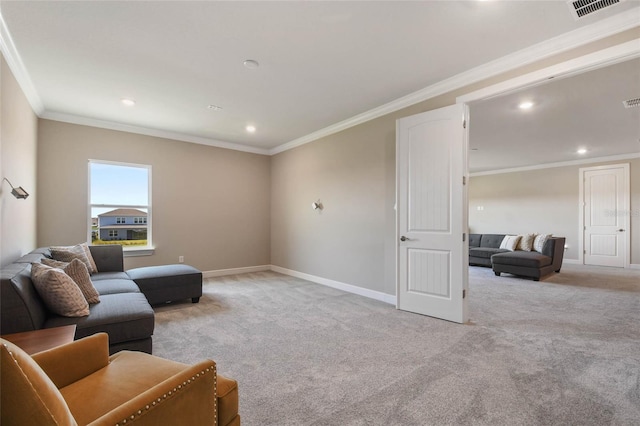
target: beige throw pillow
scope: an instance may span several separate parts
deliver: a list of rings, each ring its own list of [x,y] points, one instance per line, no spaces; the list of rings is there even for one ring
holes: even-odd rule
[[[528,251],[532,251],[534,240],[536,236],[535,232],[532,234],[522,234],[519,242],[516,248],[516,250]]]
[[[99,294],[92,282],[86,266],[79,259],[75,259],[62,269],[64,272],[71,277],[80,289],[86,300],[89,304],[95,304],[100,302]]]
[[[506,249],[510,251],[514,251],[519,241],[521,236],[511,235],[506,235],[503,240],[500,246],[501,249]]]
[[[82,292],[85,298],[89,304],[95,304],[100,302],[99,294],[92,282],[90,275],[86,266],[81,260],[77,258],[70,262],[64,262],[46,258],[42,258],[41,263],[51,267],[61,269],[74,280]]]
[[[43,300],[48,309],[59,315],[69,317],[80,317],[89,315],[89,306],[81,290],[71,277],[66,274],[62,269],[54,268],[38,263],[32,263],[31,277],[36,290]]]
[[[533,245],[533,250],[537,252],[542,252],[544,246],[547,241],[552,235],[553,234],[540,234],[535,237],[535,239]]]
[[[86,244],[80,244],[73,246],[56,246],[50,247],[51,254],[54,260],[69,262],[76,258],[80,259],[87,267],[90,274],[97,272],[97,269],[92,265],[96,265],[92,257],[90,261],[87,255],[88,247]]]
[[[41,258],[40,262],[45,265],[54,268],[63,269],[67,266],[68,266],[70,262],[65,262],[47,258]]]
[[[98,272],[98,269],[96,264],[93,258],[89,247],[87,243],[82,243],[80,244],[85,252],[85,254],[87,257],[91,266],[89,269],[89,273],[92,274]]]

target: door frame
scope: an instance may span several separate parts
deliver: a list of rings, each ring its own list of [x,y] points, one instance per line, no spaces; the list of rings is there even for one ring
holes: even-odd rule
[[[579,215],[578,248],[578,263],[584,265],[585,259],[585,245],[584,236],[585,232],[584,219],[584,210],[586,207],[584,197],[584,184],[585,172],[590,171],[603,170],[623,167],[624,195],[626,198],[627,208],[630,209],[631,196],[630,189],[630,168],[629,163],[613,163],[605,165],[579,168]],[[624,248],[625,248],[623,268],[627,269],[631,267],[631,240],[630,235],[631,231],[630,210],[622,213],[624,216]]]

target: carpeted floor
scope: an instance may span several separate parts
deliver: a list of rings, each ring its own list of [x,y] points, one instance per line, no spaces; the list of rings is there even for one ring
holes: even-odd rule
[[[461,325],[396,310],[394,306],[273,272],[253,273],[205,280],[204,294],[199,304],[179,303],[156,307],[155,355],[189,363],[209,357],[217,362],[219,373],[239,380],[241,417],[244,425],[640,425],[640,271],[565,265],[562,272],[538,283],[509,276],[495,277],[490,268],[470,267],[470,324]]]

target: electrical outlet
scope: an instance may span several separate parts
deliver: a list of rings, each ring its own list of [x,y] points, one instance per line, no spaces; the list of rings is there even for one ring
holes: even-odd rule
[[[179,256],[178,260],[180,264],[181,263],[184,263],[184,256]]]

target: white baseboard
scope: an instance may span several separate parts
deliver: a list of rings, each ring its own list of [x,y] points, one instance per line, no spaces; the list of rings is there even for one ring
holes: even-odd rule
[[[577,259],[563,259],[563,265],[564,263],[569,264],[582,264],[582,261],[581,261]]]
[[[271,266],[269,265],[260,265],[258,266],[245,267],[237,268],[226,269],[207,271],[203,271],[203,278],[208,278],[239,274],[257,272],[269,271]]]
[[[386,303],[396,305],[396,296],[356,286],[304,273],[288,269],[273,265],[271,265],[271,270],[280,273],[302,279],[351,293],[366,297]]]
[[[640,269],[640,264],[630,264],[630,269]]]

